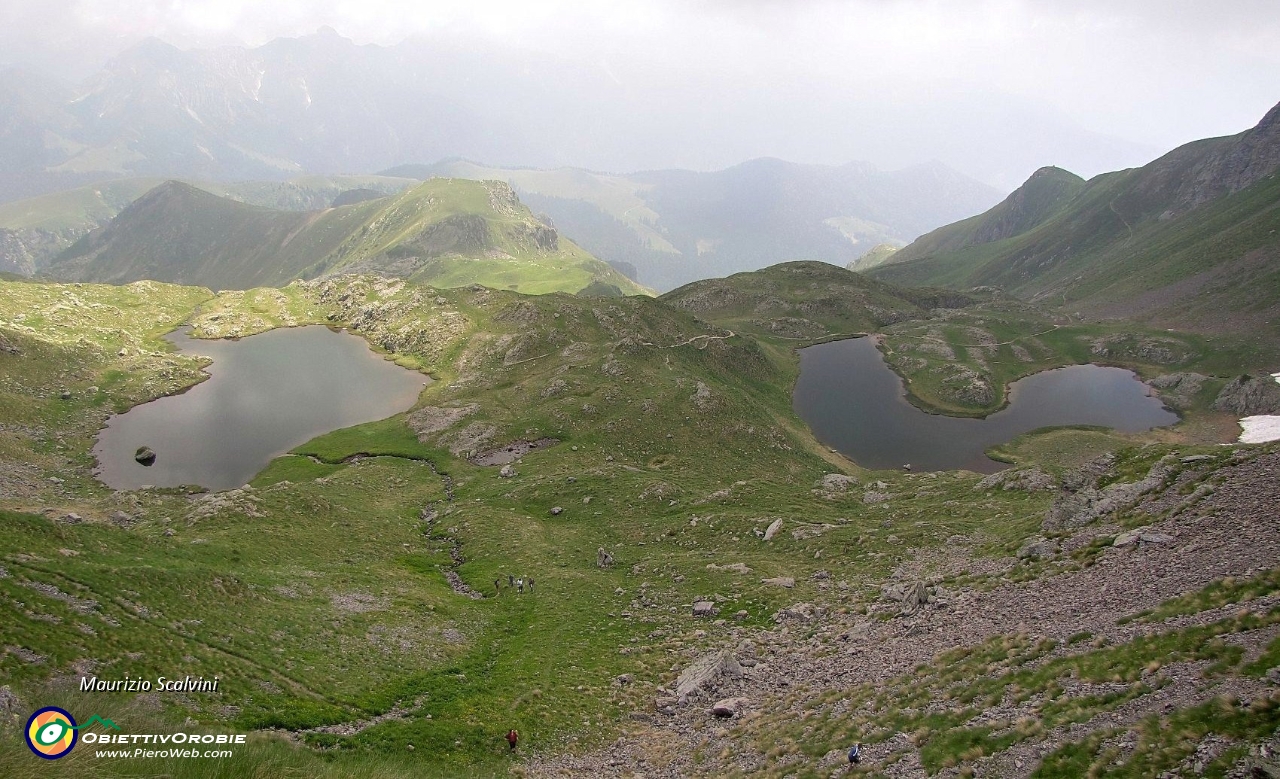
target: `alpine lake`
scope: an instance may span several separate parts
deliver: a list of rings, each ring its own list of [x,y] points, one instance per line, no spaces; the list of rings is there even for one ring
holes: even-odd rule
[[[110,418],[92,450],[98,462],[98,478],[113,489],[198,485],[215,491],[243,486],[273,459],[323,433],[392,416],[410,408],[431,378],[383,359],[358,336],[317,325],[277,329],[236,340],[193,339],[185,328],[165,336],[183,355],[211,357],[208,379],[178,395],[160,398]],[[145,465],[134,458],[142,446],[156,454],[153,463]]]
[[[1138,432],[1178,422],[1178,416],[1164,406],[1130,370],[1088,364],[1065,367],[1038,373],[1011,383],[1006,407],[984,418],[959,418],[924,412],[909,403],[902,380],[887,366],[873,339],[866,337],[820,344],[800,350],[800,374],[793,396],[793,407],[819,440],[868,469],[909,467],[923,471],[962,469],[989,474],[1008,466],[988,457],[984,451],[1030,431],[1047,427],[1077,425],[1101,426],[1123,432]]]

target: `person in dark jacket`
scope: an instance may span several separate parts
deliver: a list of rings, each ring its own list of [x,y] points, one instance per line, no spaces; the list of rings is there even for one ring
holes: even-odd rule
[[[519,737],[518,731],[514,729],[510,729],[507,733],[505,737],[510,746],[510,750],[515,751]]]

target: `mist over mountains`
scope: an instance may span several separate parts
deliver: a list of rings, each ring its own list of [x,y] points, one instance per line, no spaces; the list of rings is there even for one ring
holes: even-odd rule
[[[358,45],[327,27],[309,36],[276,39],[255,48],[236,46],[182,50],[153,37],[128,48],[79,85],[65,84],[21,68],[0,72],[0,199],[9,200],[110,177],[151,176],[221,179],[283,178],[304,173],[367,173],[399,164],[462,157],[500,166],[575,167],[615,171],[680,168],[716,169],[761,156],[833,163],[869,158],[882,168],[904,167],[934,158],[972,177],[1010,189],[1046,160],[1087,173],[1147,160],[1154,150],[1081,130],[1065,119],[1006,95],[930,94],[930,85],[862,85],[856,92],[779,80],[736,80],[715,72],[629,73],[622,65],[585,65],[579,60],[433,37],[410,39],[394,46]],[[911,116],[879,117],[876,106],[899,104]],[[1014,150],[1004,139],[1013,128],[1022,140]]]

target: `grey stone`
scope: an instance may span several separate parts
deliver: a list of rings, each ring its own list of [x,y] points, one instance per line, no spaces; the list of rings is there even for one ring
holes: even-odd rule
[[[740,696],[735,698],[723,699],[713,704],[711,712],[714,716],[722,718],[731,718],[742,712],[748,701]]]
[[[705,655],[688,666],[677,679],[675,694],[680,704],[686,703],[690,697],[700,692],[706,687],[722,678],[741,679],[743,675],[741,667],[732,653],[722,650]]]
[[[1040,536],[1035,536],[1027,540],[1017,552],[1018,559],[1039,559],[1053,556],[1057,550],[1057,546],[1055,542],[1046,539]]]
[[[764,536],[764,541],[771,541],[774,537],[781,529],[783,520],[778,518],[771,523],[766,530]]]

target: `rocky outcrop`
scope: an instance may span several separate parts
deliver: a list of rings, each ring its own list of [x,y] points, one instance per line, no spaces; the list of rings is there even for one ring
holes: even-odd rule
[[[1064,489],[1056,498],[1044,518],[1043,527],[1046,532],[1053,532],[1077,529],[1108,515],[1129,507],[1144,495],[1162,486],[1178,467],[1178,458],[1171,455],[1163,458],[1154,464],[1144,478],[1135,482],[1115,483],[1101,489],[1091,486],[1083,486],[1076,490]]]
[[[1047,491],[1057,489],[1058,483],[1056,479],[1038,468],[1029,468],[1005,470],[987,476],[980,480],[974,490],[988,490],[999,489],[1007,491]]]
[[[1208,377],[1194,372],[1180,372],[1160,376],[1151,380],[1149,384],[1158,391],[1159,395],[1169,406],[1179,409],[1189,408],[1193,403]]]
[[[712,690],[721,679],[740,680],[744,674],[737,660],[731,652],[726,650],[711,653],[702,657],[687,667],[678,677],[675,687],[675,695],[680,705],[684,705],[692,698],[696,697],[707,690]]]
[[[1212,406],[1214,410],[1223,411],[1242,416],[1265,415],[1280,414],[1280,382],[1270,376],[1259,376],[1241,375],[1228,383],[1214,400]]]

